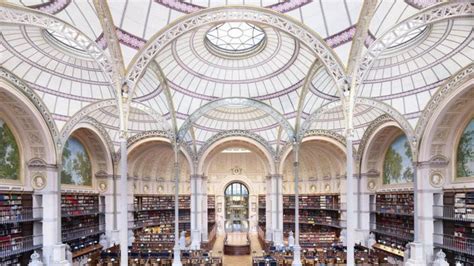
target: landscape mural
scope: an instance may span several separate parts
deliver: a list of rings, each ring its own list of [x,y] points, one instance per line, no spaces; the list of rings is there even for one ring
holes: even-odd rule
[[[412,160],[411,149],[408,141],[406,136],[403,135],[396,138],[392,143],[386,152],[383,167],[383,184],[400,184],[414,181],[413,180],[413,175]]]
[[[464,130],[459,142],[457,150],[457,160],[456,164],[457,172],[457,177],[474,177],[474,119],[471,120]]]
[[[61,174],[61,184],[71,185],[92,186],[92,171],[91,162],[87,152],[85,148],[79,140],[71,136],[66,143],[63,153],[62,164],[63,168]]]
[[[20,158],[19,149],[14,136],[12,132],[4,121],[0,118],[0,179],[19,180],[20,174]]]

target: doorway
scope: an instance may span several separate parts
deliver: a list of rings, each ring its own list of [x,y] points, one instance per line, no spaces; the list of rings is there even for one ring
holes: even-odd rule
[[[247,187],[242,183],[238,182],[232,182],[226,187],[225,192],[225,228],[226,232],[248,232],[249,226],[249,191]]]

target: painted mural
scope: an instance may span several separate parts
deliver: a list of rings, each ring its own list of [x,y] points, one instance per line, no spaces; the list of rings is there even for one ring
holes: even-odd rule
[[[19,180],[20,174],[20,156],[19,149],[14,136],[12,132],[4,121],[0,119],[0,179]]]
[[[392,143],[386,152],[383,167],[383,184],[400,184],[410,182],[412,182],[414,173],[413,174],[411,149],[408,141],[406,136],[403,135],[396,138]]]
[[[90,159],[88,154],[85,148],[81,142],[77,139],[71,136],[67,141],[64,148],[62,161],[63,169],[61,173],[61,184],[71,185],[92,186],[92,168]]]
[[[457,148],[457,166],[456,164],[457,172],[457,177],[474,177],[474,119],[471,119],[470,123],[466,127],[460,139],[459,144]]]

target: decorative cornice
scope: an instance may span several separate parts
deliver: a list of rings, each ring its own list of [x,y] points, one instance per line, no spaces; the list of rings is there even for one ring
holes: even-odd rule
[[[46,163],[43,159],[39,158],[34,158],[27,162],[28,169],[57,169],[57,166],[55,165],[50,164]]]
[[[426,167],[433,168],[444,168],[448,166],[449,164],[449,160],[447,157],[438,154],[431,157],[430,160],[422,162],[418,162],[417,165],[417,167],[422,168],[428,168]]]

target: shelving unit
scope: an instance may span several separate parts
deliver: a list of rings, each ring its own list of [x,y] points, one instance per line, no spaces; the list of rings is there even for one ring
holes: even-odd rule
[[[258,195],[258,224],[261,229],[265,232],[266,224],[266,195]]]
[[[135,241],[133,244],[134,249],[144,250],[171,249],[174,245],[174,208],[175,204],[173,195],[135,195],[132,209],[134,218],[132,226],[135,236]],[[186,236],[190,236],[190,215],[191,211],[190,206],[190,196],[178,196],[179,216],[179,232],[186,231]]]
[[[412,192],[408,192],[390,192],[378,193],[371,197],[371,203],[370,207],[371,215],[371,230],[376,236],[378,250],[379,249],[386,252],[386,250],[394,250],[391,254],[399,257],[403,256],[406,245],[414,240],[414,196]]]
[[[100,235],[105,232],[105,209],[103,204],[104,200],[98,194],[80,193],[62,193],[61,197],[62,235],[63,242],[69,245],[75,258],[75,254],[88,255],[84,252],[90,249],[90,247],[99,244]]]
[[[435,205],[433,211],[435,219],[442,222],[442,233],[434,231],[434,243],[435,247],[442,248],[446,254],[447,261],[453,265],[459,262],[465,265],[474,265],[474,189],[458,191],[452,190],[445,190],[443,194],[443,204]]]
[[[338,194],[312,195],[303,194],[299,196],[300,234],[300,244],[302,248],[319,247],[327,247],[338,240],[342,226],[341,227],[340,212],[340,203]],[[295,206],[294,201],[295,200],[294,195],[283,195],[283,218],[285,237],[288,237],[288,233],[290,230],[294,232],[295,231],[294,222],[294,210]]]
[[[33,227],[34,223],[42,220],[42,212],[41,208],[33,208],[33,198],[32,193],[24,193],[5,191],[0,191],[0,265],[27,265],[32,251],[41,248],[41,236],[34,236]]]
[[[208,233],[210,233],[215,225],[215,219],[216,214],[215,209],[215,195],[208,195],[207,202],[208,200]]]

